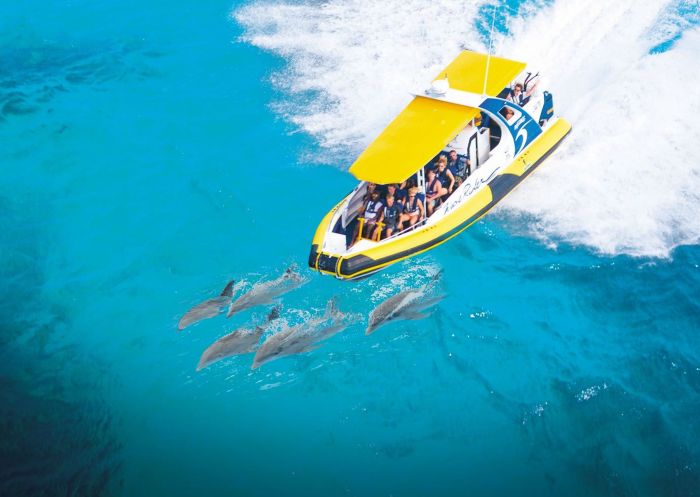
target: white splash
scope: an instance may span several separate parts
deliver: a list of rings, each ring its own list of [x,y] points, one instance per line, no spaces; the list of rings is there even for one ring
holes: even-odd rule
[[[700,203],[700,138],[700,93],[691,88],[700,78],[700,65],[695,61],[700,49],[699,30],[687,31],[673,50],[651,56],[648,51],[659,42],[659,31],[669,33],[668,4],[626,1],[596,6],[587,1],[556,2],[526,22],[515,20],[512,24],[512,36],[501,40],[502,51],[537,65],[548,75],[558,112],[573,123],[574,129],[556,159],[547,162],[503,204],[501,210],[526,214],[530,220],[529,232],[549,244],[561,241],[585,245],[602,254],[667,257],[677,245],[699,243],[700,224],[697,220]]]
[[[372,0],[332,0],[327,2],[302,4],[258,2],[236,11],[232,15],[245,29],[244,41],[284,57],[288,63],[287,69],[273,77],[274,84],[292,98],[291,103],[275,103],[276,108],[287,118],[306,132],[317,138],[321,146],[336,151],[356,153],[369,143],[409,101],[411,90],[425,85],[464,47],[485,50],[473,23],[479,8],[485,1],[457,2],[449,0],[394,0],[377,2]]]
[[[574,130],[560,150],[502,204],[499,212],[525,222],[527,232],[554,248],[560,242],[584,245],[601,254],[667,257],[675,246],[700,242],[700,125],[700,92],[692,88],[700,79],[696,54],[700,53],[700,33],[677,12],[700,11],[697,0],[592,2],[581,0],[556,0],[550,4],[532,1],[521,10],[520,17],[510,16],[508,36],[495,37],[496,54],[528,61],[546,74],[558,113],[573,122]],[[485,51],[477,26],[479,10],[487,1],[416,0],[376,2],[369,0],[333,0],[308,4],[254,3],[232,14],[245,29],[244,40],[286,58],[287,68],[274,76],[273,82],[288,98],[286,103],[275,102],[276,108],[299,128],[317,138],[322,148],[344,157],[359,152],[384,127],[409,99],[409,90],[424,85],[464,47]],[[650,56],[650,48],[682,32],[681,39],[670,51]]]

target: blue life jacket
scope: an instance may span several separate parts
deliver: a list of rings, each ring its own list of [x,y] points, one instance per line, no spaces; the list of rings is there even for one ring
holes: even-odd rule
[[[365,211],[365,219],[369,220],[373,220],[377,218],[377,214],[383,205],[380,200],[374,201],[370,200],[367,204]]]
[[[406,189],[397,188],[394,194],[395,201],[398,202],[404,202],[408,195]]]
[[[435,178],[430,184],[426,192],[426,194],[431,196],[437,194],[439,189],[435,188],[435,187],[438,182],[442,184],[439,178],[435,176]]]
[[[515,90],[510,90],[510,97],[513,102],[522,107],[523,106],[529,102],[530,98],[529,96],[525,97],[525,91],[521,90],[520,96],[516,97],[514,91]]]
[[[402,209],[402,205],[395,201],[391,207],[387,206],[384,207],[384,222],[387,224],[396,224],[399,215]]]
[[[413,200],[413,202],[410,201],[410,197],[404,205],[404,212],[410,214],[414,214],[419,212],[419,209],[417,205],[418,198],[417,194]]]
[[[447,169],[449,169],[455,177],[458,174],[460,159],[459,155],[455,161],[451,161],[449,158],[447,164]]]
[[[439,179],[444,188],[449,188],[450,180],[448,176],[447,175],[448,168],[445,168],[445,170],[441,172],[437,171],[437,179]]]

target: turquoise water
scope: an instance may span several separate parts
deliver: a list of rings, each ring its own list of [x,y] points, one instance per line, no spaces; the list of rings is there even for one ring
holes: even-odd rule
[[[285,318],[292,325],[320,312],[336,294],[343,310],[366,313],[385,296],[422,283],[434,268],[444,268],[443,289],[448,296],[429,320],[390,325],[365,338],[361,324],[336,336],[317,351],[276,361],[251,372],[251,356],[232,358],[195,374],[199,354],[216,338],[265,314],[266,309],[210,320],[177,333],[177,321],[189,307],[219,292],[231,277],[248,285],[262,277],[274,277],[293,261],[304,267],[313,231],[325,211],[355,185],[346,163],[393,114],[396,105],[383,86],[404,83],[390,74],[362,72],[374,61],[423,41],[420,37],[392,45],[392,32],[421,26],[371,24],[396,15],[397,8],[358,1],[345,3],[115,2],[25,2],[0,6],[0,253],[2,257],[0,296],[0,495],[124,495],[128,496],[251,495],[700,495],[700,250],[697,237],[698,168],[681,154],[698,152],[697,122],[673,134],[686,140],[664,156],[689,172],[684,181],[662,183],[640,165],[650,184],[627,180],[631,197],[660,208],[642,219],[636,206],[612,202],[613,224],[590,208],[590,195],[604,179],[586,177],[564,183],[592,147],[581,112],[563,94],[561,112],[573,121],[575,132],[568,146],[549,159],[505,206],[442,247],[363,281],[347,283],[308,273],[310,283],[284,298]],[[697,46],[698,4],[670,1],[641,21],[631,11],[612,13],[643,34],[650,57],[627,65],[666,64],[675,71],[694,71],[676,60]],[[517,20],[537,15],[537,7],[558,11],[577,8],[576,2],[501,4],[497,25],[500,50],[529,35]],[[473,1],[474,24],[437,41],[454,43],[434,50],[485,43],[490,6]],[[606,159],[607,181],[626,168],[622,152]],[[408,20],[425,7],[417,0],[403,4]],[[637,144],[624,133],[616,136],[614,151]],[[365,109],[357,97],[376,83]],[[700,103],[692,91],[685,104],[694,110]],[[545,184],[565,185],[538,197]],[[310,73],[324,84],[303,86]],[[360,35],[348,38],[342,27]]]

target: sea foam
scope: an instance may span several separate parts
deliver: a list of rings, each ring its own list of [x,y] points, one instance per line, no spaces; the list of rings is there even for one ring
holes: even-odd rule
[[[562,242],[587,247],[600,254],[667,257],[677,245],[698,243],[700,239],[700,128],[696,122],[700,113],[700,93],[692,87],[700,78],[700,66],[694,59],[700,51],[700,34],[696,23],[679,13],[687,2],[635,2],[628,0],[602,5],[579,0],[525,3],[517,13],[502,7],[498,15],[507,17],[507,33],[494,36],[494,53],[527,61],[547,75],[542,85],[553,91],[557,112],[572,122],[574,129],[560,150],[498,208],[500,217],[516,216],[525,232],[555,246]],[[424,85],[464,47],[485,51],[491,5],[485,1],[464,2],[415,0],[392,2],[353,0],[303,4],[253,3],[232,13],[244,29],[243,40],[284,58],[288,65],[271,79],[284,96],[272,106],[299,129],[317,138],[321,159],[344,168],[410,99],[409,91]],[[676,41],[667,50],[654,54],[656,47],[668,40]]]

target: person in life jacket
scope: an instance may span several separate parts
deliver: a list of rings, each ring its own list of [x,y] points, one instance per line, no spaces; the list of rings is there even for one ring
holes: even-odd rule
[[[425,202],[428,216],[431,216],[435,209],[438,205],[439,207],[442,196],[446,194],[447,190],[443,186],[436,174],[436,170],[431,168],[427,171],[426,194],[426,198]]]
[[[385,225],[384,234],[385,238],[389,237],[397,230],[402,210],[402,204],[396,202],[394,196],[388,193],[385,199],[385,205],[380,220]]]
[[[403,229],[414,225],[424,217],[424,205],[418,197],[417,199],[418,187],[413,185],[408,191],[408,197],[403,207],[403,212],[400,217],[401,229]]]
[[[399,204],[402,209],[403,200],[406,198],[407,194],[406,190],[400,190],[396,183],[386,185],[386,192],[384,196],[384,203],[386,207],[386,199],[390,196],[394,197],[394,202]]]
[[[455,181],[455,177],[450,171],[447,167],[447,161],[438,160],[436,174],[442,185],[446,190],[445,194],[442,195],[442,200],[444,200],[454,191]]]
[[[529,101],[531,96],[534,92],[539,84],[539,80],[534,80],[536,81],[525,89],[521,83],[517,82],[512,89],[506,99],[507,100],[515,103],[520,106],[526,105]],[[530,76],[527,78],[536,79]]]
[[[447,162],[447,166],[448,168],[455,178],[462,177],[466,177],[471,174],[471,164],[468,156],[466,157],[460,157],[455,149],[449,151]]]
[[[523,91],[522,83],[516,83],[515,85],[508,95],[506,100],[510,101],[520,106],[525,105],[525,95]]]
[[[363,197],[363,207],[370,200],[371,200],[373,192],[377,189],[377,185],[374,183],[369,182],[368,184],[367,182],[367,189],[365,194]]]
[[[365,204],[363,211],[361,215],[364,219],[363,236],[369,237],[373,234],[376,224],[382,212],[383,204],[380,199],[380,192],[375,188],[370,194],[370,199]],[[359,223],[356,227],[354,238],[356,240],[359,233]]]

